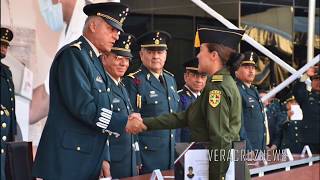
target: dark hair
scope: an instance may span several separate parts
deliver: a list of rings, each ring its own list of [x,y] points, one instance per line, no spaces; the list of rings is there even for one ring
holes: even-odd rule
[[[207,46],[207,47],[210,53],[211,52],[216,51],[218,54],[220,58],[223,63],[223,64],[228,66],[227,62],[228,62],[232,53],[236,52],[235,50],[229,47],[225,46],[221,44],[212,43],[208,43]]]

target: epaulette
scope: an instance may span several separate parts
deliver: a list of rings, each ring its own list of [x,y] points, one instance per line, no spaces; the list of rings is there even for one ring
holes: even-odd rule
[[[170,72],[164,69],[163,71],[170,75],[170,76],[175,77],[173,76],[175,75]]]
[[[138,70],[134,72],[127,75],[129,77],[133,79],[135,78],[135,76],[133,76],[141,71],[141,69],[138,69]]]
[[[213,75],[211,81],[212,82],[222,82],[223,80],[223,75]]]
[[[75,47],[79,49],[80,51],[81,49],[81,43],[83,42],[80,41],[76,43],[75,43],[69,46],[74,47]]]

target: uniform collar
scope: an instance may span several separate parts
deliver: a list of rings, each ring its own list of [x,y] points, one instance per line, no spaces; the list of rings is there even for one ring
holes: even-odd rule
[[[197,97],[201,95],[201,94],[199,91],[198,93],[194,92],[185,84],[184,87],[195,97]]]
[[[105,71],[107,75],[111,78],[112,81],[114,81],[114,83],[118,86],[121,80],[120,78],[117,80],[110,75],[107,71]]]
[[[88,39],[84,36],[83,35],[84,38],[88,43],[93,50],[97,58],[98,57],[99,57],[100,54],[98,49],[92,44],[92,41],[91,43],[89,39]]]

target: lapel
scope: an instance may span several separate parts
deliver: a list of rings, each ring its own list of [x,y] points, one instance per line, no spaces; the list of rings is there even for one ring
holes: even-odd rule
[[[184,85],[183,89],[185,92],[185,94],[189,97],[191,98],[189,99],[195,100],[196,98],[190,90],[185,86]]]
[[[143,66],[142,65],[142,70],[143,70],[145,75],[146,81],[150,83],[150,85],[161,92],[165,93],[165,89],[157,78],[148,70]]]
[[[95,67],[103,79],[106,84],[107,80],[105,72],[103,66],[101,62],[94,52],[90,45],[87,41],[82,35],[79,39],[84,44],[81,46],[87,49],[87,53],[89,57],[93,63]]]

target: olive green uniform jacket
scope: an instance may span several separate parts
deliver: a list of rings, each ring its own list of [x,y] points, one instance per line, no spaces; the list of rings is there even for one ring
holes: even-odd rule
[[[233,141],[239,141],[239,133],[241,125],[241,98],[235,82],[226,68],[224,68],[209,78],[201,95],[185,112],[175,113],[152,118],[145,118],[144,122],[148,129],[149,130],[168,129],[172,129],[185,127],[189,126],[191,133],[191,141],[203,142],[208,141],[210,144],[210,149],[223,149],[229,152]],[[209,179],[212,180],[224,179],[229,165],[227,158],[225,160],[217,161],[210,161],[209,172]]]

